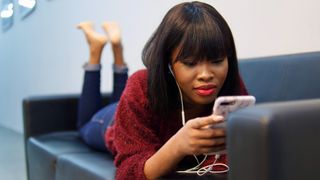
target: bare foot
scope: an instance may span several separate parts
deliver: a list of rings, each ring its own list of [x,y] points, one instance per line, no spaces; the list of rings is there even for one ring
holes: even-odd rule
[[[117,45],[121,43],[120,40],[121,42],[121,31],[119,26],[117,22],[105,22],[101,24],[103,25],[102,26],[107,35],[109,39],[113,45]]]
[[[102,22],[102,27],[106,33],[109,39],[112,44],[112,48],[114,57],[114,64],[118,66],[124,66],[126,65],[124,61],[123,54],[123,50],[121,42],[121,31],[119,26],[117,22],[104,22],[103,24]]]
[[[77,28],[81,29],[84,33],[86,37],[90,50],[90,54],[89,63],[92,64],[100,64],[100,62],[102,51],[107,41],[107,37],[104,35],[102,35],[94,31],[93,24],[92,22],[88,21],[86,22],[81,22],[81,23],[77,25]]]
[[[94,31],[93,24],[92,22],[88,21],[84,22],[82,22],[76,26],[78,27],[76,28],[83,30],[84,33],[86,37],[88,43],[91,50],[98,48],[98,49],[102,49],[106,43],[107,41],[107,37],[98,33]]]

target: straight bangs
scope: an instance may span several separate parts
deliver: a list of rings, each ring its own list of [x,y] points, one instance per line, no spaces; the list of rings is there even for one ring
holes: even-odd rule
[[[180,50],[175,61],[183,60],[183,61],[187,60],[191,63],[197,63],[204,60],[208,61],[213,62],[219,61],[227,56],[228,52],[227,53],[228,46],[226,34],[225,32],[223,33],[217,24],[208,18],[204,18],[195,23],[190,23],[185,32],[183,36],[179,45]]]

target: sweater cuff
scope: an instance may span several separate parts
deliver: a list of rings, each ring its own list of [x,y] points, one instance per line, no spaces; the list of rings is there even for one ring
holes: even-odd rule
[[[83,69],[86,71],[100,71],[101,69],[101,64],[94,64],[86,63],[83,65]]]

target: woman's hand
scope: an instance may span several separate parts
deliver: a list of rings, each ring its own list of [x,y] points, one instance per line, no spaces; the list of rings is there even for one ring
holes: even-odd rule
[[[144,173],[148,179],[156,179],[161,176],[171,171],[175,168],[178,163],[187,155],[207,154],[225,149],[225,128],[215,126],[224,120],[223,116],[212,115],[210,116],[192,119],[190,120],[173,136],[152,156],[146,161],[144,168]]]
[[[197,118],[189,120],[175,135],[174,137],[177,144],[178,150],[181,155],[190,155],[195,154],[193,155],[205,154],[219,151],[225,149],[225,142],[226,132],[224,127],[219,126],[219,128],[214,128],[214,125],[220,123],[224,120],[224,116],[213,115],[209,115],[211,116]]]

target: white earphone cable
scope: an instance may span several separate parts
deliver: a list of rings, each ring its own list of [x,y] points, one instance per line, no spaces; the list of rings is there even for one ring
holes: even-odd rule
[[[216,163],[219,158],[220,158],[220,154],[215,154],[215,159],[213,163],[204,167],[200,168],[203,163],[204,163],[208,156],[206,154],[205,156],[201,162],[199,164],[199,161],[196,155],[193,155],[195,158],[198,164],[196,166],[186,170],[181,171],[177,171],[177,173],[184,173],[191,174],[195,174],[195,173],[200,176],[204,175],[210,172],[215,174],[228,172],[229,170],[229,166],[223,163]],[[175,80],[176,85],[177,85],[180,97],[181,107],[181,112],[182,122],[183,126],[184,126],[186,122],[185,120],[185,116],[183,99],[182,92],[178,83],[171,68],[170,63],[169,65],[169,70],[174,78]],[[226,168],[225,170],[217,171],[211,169],[216,166],[221,166]]]
[[[180,97],[181,107],[181,112],[182,122],[183,126],[184,126],[186,122],[185,119],[184,107],[183,100],[182,92],[178,83],[176,80],[173,72],[170,65],[169,66],[169,70],[171,73],[175,80],[176,85],[177,85]]]

